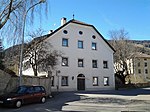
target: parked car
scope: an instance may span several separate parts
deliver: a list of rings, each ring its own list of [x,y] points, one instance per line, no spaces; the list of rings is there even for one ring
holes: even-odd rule
[[[22,85],[24,86],[20,86],[16,88],[10,92],[6,94],[1,95],[0,98],[0,104],[7,106],[14,106],[18,108],[22,106],[24,104],[32,103],[37,102],[45,103],[46,101],[46,92],[44,87],[42,86],[34,86]]]

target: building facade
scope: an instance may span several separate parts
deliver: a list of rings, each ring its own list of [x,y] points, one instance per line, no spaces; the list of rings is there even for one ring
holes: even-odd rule
[[[87,24],[73,19],[67,22],[66,18],[62,18],[61,22],[61,26],[57,29],[49,34],[48,38],[44,40],[52,44],[53,48],[54,49],[62,52],[62,56],[59,59],[58,66],[57,64],[56,70],[53,70],[51,80],[52,78],[52,90],[55,91],[67,91],[88,90],[99,90],[110,89],[114,89],[115,85],[114,75],[113,62],[113,58],[114,50],[110,45],[104,38],[97,30],[93,25]],[[28,74],[32,72],[31,70],[27,70],[29,71],[24,71],[24,74]]]
[[[141,53],[136,53],[129,61],[128,59],[128,64],[129,72],[131,75],[132,82],[137,83],[143,83],[150,82],[150,55],[145,54]]]

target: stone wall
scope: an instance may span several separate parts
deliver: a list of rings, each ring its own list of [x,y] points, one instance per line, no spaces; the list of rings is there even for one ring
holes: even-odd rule
[[[0,70],[0,94],[5,93],[3,92],[8,92],[15,88],[15,87],[19,86],[19,77],[17,76],[15,77],[10,74],[5,73],[4,71]],[[50,78],[44,77],[37,77],[31,76],[33,77],[29,76],[22,76],[22,85],[40,85],[45,87],[47,94],[48,95],[52,94],[51,93]]]
[[[0,71],[0,94],[6,91],[7,86],[11,78],[11,75],[10,75],[5,72],[1,70]]]

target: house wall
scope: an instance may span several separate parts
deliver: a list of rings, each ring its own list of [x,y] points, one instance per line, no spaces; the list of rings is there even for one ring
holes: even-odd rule
[[[70,23],[70,24],[64,27],[57,32],[52,35],[51,37],[46,39],[46,41],[48,41],[52,44],[53,48],[54,49],[62,52],[63,53],[62,57],[68,57],[69,62],[69,66],[67,67],[61,66],[61,58],[59,59],[59,63],[57,67],[57,71],[60,71],[60,73],[53,72],[54,80],[54,85],[53,90],[66,91],[76,91],[77,89],[77,76],[82,73],[85,77],[85,90],[89,90],[108,89],[114,89],[115,84],[114,79],[113,60],[113,52],[112,50],[100,36],[92,27],[76,24]],[[64,76],[68,76],[69,86],[61,86],[61,77]],[[69,46],[67,47],[63,47],[62,44],[62,38],[67,38],[69,43],[68,42]],[[84,67],[78,67],[78,60],[79,58],[84,59]],[[109,86],[104,86],[103,81],[104,77],[109,77]],[[98,86],[93,86],[92,82],[93,78],[94,77],[98,77]],[[92,68],[92,60],[97,60],[98,62],[98,68]],[[91,46],[92,42],[96,42],[97,44],[97,50],[92,50]],[[83,49],[79,49],[78,46],[78,40],[82,40],[83,42]],[[108,69],[104,69],[103,66],[103,60],[108,61]],[[63,33],[64,29],[68,31],[67,35]],[[96,39],[92,39],[92,35],[96,35]],[[78,31],[82,31],[83,33],[81,36]],[[58,85],[59,83],[59,87],[57,87]]]
[[[131,64],[131,68],[130,66],[132,72],[131,73],[131,74],[130,78],[132,83],[146,83],[150,81],[150,58],[144,57],[135,57],[132,59],[130,59],[131,61],[130,60]],[[147,63],[147,66],[145,66],[145,63]],[[147,68],[147,74],[145,71]]]
[[[135,72],[136,75],[141,75],[142,76],[144,81],[147,82],[145,81],[150,81],[150,58],[145,58],[141,57],[143,58],[137,58],[135,59],[136,63]],[[147,63],[147,66],[145,66],[145,63]],[[145,70],[149,71],[147,72],[147,74]],[[139,72],[140,69],[141,72]]]

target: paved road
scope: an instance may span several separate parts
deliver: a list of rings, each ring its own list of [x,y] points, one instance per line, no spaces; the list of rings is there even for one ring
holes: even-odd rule
[[[0,112],[51,112],[55,111],[58,112],[62,111],[67,112],[128,112],[126,111],[131,112],[129,111],[136,112],[150,112],[150,88],[145,88],[141,89],[123,90],[116,90],[118,91],[112,90],[98,91],[94,91],[70,92],[65,92],[57,94],[55,94],[53,98],[46,100],[48,101],[44,104],[36,104],[26,105],[18,109],[10,108],[6,108],[0,107]]]

